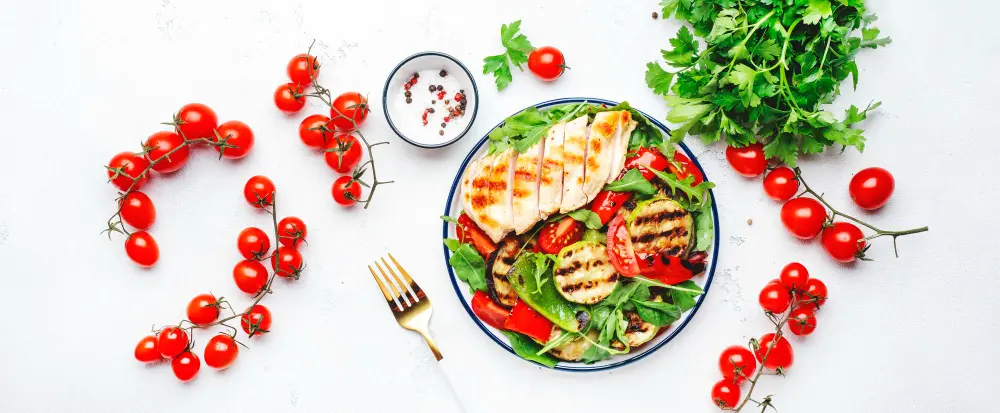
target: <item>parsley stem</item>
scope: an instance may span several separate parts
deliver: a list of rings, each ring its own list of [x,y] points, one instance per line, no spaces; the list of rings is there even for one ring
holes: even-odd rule
[[[775,13],[774,9],[760,19],[753,25],[748,33],[736,48],[745,47],[747,43],[751,37],[761,25]],[[732,68],[739,56],[738,52],[733,57],[727,68],[727,74]]]

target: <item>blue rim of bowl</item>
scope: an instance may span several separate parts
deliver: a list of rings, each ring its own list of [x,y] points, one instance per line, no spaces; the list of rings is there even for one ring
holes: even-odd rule
[[[717,205],[713,190],[709,190],[712,204],[714,231],[712,265],[703,288],[703,293],[690,311],[690,315],[685,319],[661,341],[635,354],[610,364],[596,366],[577,363],[565,365],[559,364],[552,368],[559,371],[594,372],[612,369],[630,364],[643,358],[661,348],[679,334],[694,317],[708,293],[714,277],[718,256],[720,235]],[[503,348],[520,359],[545,367],[538,363],[518,357],[511,347],[490,331],[474,313],[462,294],[461,287],[450,265],[448,266],[449,250],[443,246],[445,262],[454,289],[469,316],[486,335]],[[487,133],[471,150],[464,160],[454,180],[443,215],[448,215],[463,171],[488,138]],[[604,99],[575,97],[550,100],[530,106],[543,109],[554,105],[583,102],[613,106],[618,103]],[[682,141],[679,145],[705,178],[705,182],[710,180],[697,159],[686,145]],[[658,128],[669,134],[670,129],[643,111],[635,109]],[[443,239],[449,237],[448,222],[443,222]],[[502,126],[503,120],[490,130]]]
[[[395,134],[405,141],[413,145],[421,148],[430,149],[439,148],[448,146],[459,140],[469,132],[474,122],[478,111],[479,101],[478,89],[472,73],[468,70],[466,66],[453,56],[441,52],[431,51],[427,51],[411,55],[403,60],[391,71],[386,80],[382,94],[382,100],[383,112],[388,124]],[[454,138],[441,144],[431,145],[420,143],[410,139],[397,129],[390,116],[387,106],[387,95],[391,80],[394,76],[404,65],[412,60],[424,56],[437,56],[450,60],[459,66],[469,78],[476,101],[471,116],[465,129]]]

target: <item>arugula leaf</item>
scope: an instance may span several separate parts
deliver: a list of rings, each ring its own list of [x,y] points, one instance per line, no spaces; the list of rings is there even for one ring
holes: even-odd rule
[[[534,260],[534,268],[532,272],[533,277],[536,283],[536,287],[535,294],[542,294],[542,286],[547,282],[551,280],[551,277],[546,278],[545,276],[549,269],[550,263],[555,263],[557,259],[556,255],[549,254],[538,253],[529,257]]]
[[[659,281],[646,278],[642,276],[637,276],[632,278],[637,283],[649,286],[664,288],[672,290],[680,291],[691,294],[699,295],[703,293],[703,290],[698,286],[692,282],[689,285],[687,281],[674,285],[666,284]]]
[[[486,274],[486,265],[483,259],[471,244],[464,244],[454,239],[445,239],[443,243],[453,252],[448,262],[453,268],[456,275],[459,279],[467,283],[470,287],[470,292],[481,291],[488,291],[485,278]]]
[[[502,331],[507,337],[515,353],[519,356],[527,360],[535,362],[547,367],[551,368],[557,365],[559,361],[546,353],[537,354],[542,347],[526,336],[521,334],[509,331]]]
[[[517,20],[508,25],[505,24],[501,26],[501,42],[505,49],[504,53],[484,58],[483,74],[494,74],[497,91],[501,91],[511,83],[512,77],[510,66],[512,64],[522,71],[521,65],[527,63],[528,55],[535,49],[525,35],[519,33],[521,21]]]
[[[642,175],[638,169],[630,169],[622,178],[611,182],[606,185],[604,189],[609,191],[622,192],[634,192],[646,195],[653,195],[657,193],[657,189],[647,180]]]
[[[445,221],[456,225],[457,226],[461,226],[461,225],[457,219],[447,215],[443,215],[439,218]]]
[[[707,197],[701,208],[696,211],[694,215],[695,237],[696,237],[695,248],[696,251],[707,251],[712,244],[712,240],[714,236],[714,220],[712,214],[712,204],[711,197]]]
[[[568,213],[567,215],[578,221],[582,222],[590,229],[596,230],[603,227],[600,217],[592,211],[588,209],[581,209]]]
[[[696,305],[696,297],[702,294],[701,288],[691,280],[688,280],[678,284],[676,286],[683,289],[674,289],[670,290],[671,297],[671,301],[679,308],[682,313],[692,308]],[[692,291],[699,291],[697,292],[690,292]]]
[[[649,169],[655,176],[670,187],[675,199],[687,210],[692,210],[700,208],[704,200],[708,198],[708,190],[714,187],[714,183],[708,182],[702,182],[695,186],[692,186],[695,179],[693,174],[682,180],[677,178],[674,174],[653,169]],[[684,198],[677,197],[678,193],[686,194]]]

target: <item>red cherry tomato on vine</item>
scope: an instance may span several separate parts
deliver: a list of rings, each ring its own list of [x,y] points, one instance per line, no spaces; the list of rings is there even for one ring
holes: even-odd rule
[[[339,173],[350,173],[360,162],[362,155],[362,145],[353,135],[343,134],[337,136],[328,142],[324,149],[324,154],[325,160],[329,167]]]
[[[178,356],[188,347],[189,341],[189,337],[186,331],[178,327],[164,327],[157,335],[157,346],[162,357],[167,358],[173,358]]]
[[[150,149],[146,156],[150,163],[159,160],[151,169],[161,173],[169,173],[174,172],[182,168],[186,163],[189,157],[190,151],[189,147],[184,144],[184,139],[176,133],[168,131],[161,131],[153,134],[146,141],[145,146]]]
[[[221,156],[228,159],[239,159],[245,157],[250,151],[254,144],[254,135],[249,126],[242,122],[238,121],[228,121],[218,126],[217,132],[219,136],[214,138],[213,141],[218,142],[223,139],[226,143],[227,147],[215,146],[216,151],[220,152]]]
[[[172,360],[171,367],[176,377],[180,380],[185,382],[194,378],[200,370],[200,359],[193,353],[189,351],[185,351],[185,352]]]
[[[849,185],[849,193],[856,204],[861,208],[867,210],[872,210],[880,208],[885,205],[894,191],[894,178],[886,169],[877,167],[863,169],[856,174],[852,178]]]
[[[735,384],[728,380],[725,379],[718,382],[712,387],[711,396],[713,402],[717,407],[725,409],[734,408],[739,402],[741,395],[741,391],[738,385]]]
[[[284,246],[277,248],[276,253],[272,255],[271,260],[272,267],[275,271],[276,275],[283,277],[290,277],[297,278],[303,267],[303,259],[301,253],[292,247]]]
[[[266,269],[260,262],[256,261],[245,260],[240,262],[234,267],[233,272],[234,281],[240,290],[248,294],[257,294],[266,285],[268,278],[268,274]]]
[[[214,138],[214,131],[218,124],[218,120],[214,111],[206,105],[198,103],[193,103],[183,106],[176,115],[176,119],[179,124],[176,129],[181,136],[189,140],[204,138]]]
[[[789,200],[782,206],[780,214],[781,220],[787,230],[797,237],[806,240],[814,238],[823,230],[823,226],[827,218],[825,209],[821,203],[817,200],[812,198],[801,197]]]
[[[766,175],[763,181],[763,186],[766,194],[775,201],[782,202],[787,201],[793,197],[798,192],[799,183],[794,171],[788,167],[782,166],[771,171]]]
[[[790,313],[788,323],[789,331],[798,336],[810,335],[816,328],[816,319],[813,310],[805,308],[797,308]]]
[[[787,310],[791,302],[791,296],[787,288],[782,283],[772,284],[768,283],[761,291],[759,295],[759,303],[763,309],[772,313],[779,314]]]
[[[159,255],[158,245],[153,237],[145,231],[138,231],[129,235],[125,243],[125,249],[128,256],[132,261],[141,266],[146,267],[152,266],[158,261]]]
[[[805,266],[797,262],[793,262],[786,265],[781,271],[779,278],[781,284],[791,291],[803,291],[805,288],[809,279],[809,273]]]
[[[725,349],[720,356],[719,363],[720,370],[724,378],[728,381],[738,385],[746,381],[747,377],[752,377],[756,369],[757,365],[753,353],[747,348],[736,344]]]
[[[864,250],[866,245],[863,232],[854,224],[846,222],[836,222],[824,229],[821,239],[822,245],[831,257],[840,262],[845,263],[853,262]]]
[[[359,93],[355,92],[345,92],[337,97],[334,101],[331,110],[331,118],[334,125],[338,128],[346,131],[350,131],[354,129],[351,119],[359,126],[364,122],[370,110],[368,106],[367,99]]]
[[[293,83],[288,83],[279,86],[274,93],[274,101],[277,108],[286,113],[295,113],[299,111],[305,106],[306,100],[304,93],[304,86]]]
[[[340,176],[334,183],[332,189],[332,195],[336,203],[346,207],[353,205],[361,198],[361,185],[349,176]]]
[[[726,152],[726,158],[733,169],[742,176],[750,178],[758,176],[766,170],[767,164],[763,149],[763,145],[759,143],[754,143],[745,147],[739,148],[732,146],[727,147]]]
[[[292,58],[287,67],[287,73],[292,83],[307,86],[313,81],[311,80],[319,75],[320,66],[315,57],[308,54],[299,54]]]
[[[212,323],[219,317],[220,310],[217,304],[219,302],[214,295],[206,293],[195,296],[187,306],[187,314],[188,320],[196,324],[201,325]]]
[[[250,311],[241,317],[241,325],[243,330],[250,336],[258,335],[264,333],[269,332],[271,324],[272,318],[270,311],[264,305],[255,305]]]
[[[120,201],[121,211],[121,216],[124,222],[140,230],[145,230],[152,226],[155,221],[156,213],[154,204],[148,196],[141,192],[135,191],[127,194],[124,200]]]
[[[143,157],[130,152],[123,152],[116,155],[109,161],[107,175],[112,184],[122,191],[134,190],[138,190],[149,180],[149,174],[146,170],[149,166],[149,162]],[[136,181],[132,178],[138,178]]]
[[[233,337],[225,334],[218,334],[209,340],[205,348],[204,353],[205,363],[210,367],[217,369],[224,369],[230,366],[234,362],[238,355],[238,346]]]
[[[544,46],[536,49],[529,54],[528,59],[528,68],[535,76],[544,81],[549,82],[553,81],[562,75],[566,68],[564,55],[557,48],[550,46]]]
[[[250,178],[244,186],[244,196],[246,201],[252,206],[257,208],[261,208],[272,205],[274,201],[275,186],[269,178],[261,175],[257,175]]]
[[[299,218],[294,216],[289,216],[280,220],[278,224],[278,229],[279,241],[281,245],[293,247],[297,247],[305,243],[306,238],[308,231],[306,224]]]
[[[261,229],[254,227],[248,227],[241,231],[238,237],[237,244],[238,250],[245,259],[258,261],[264,258],[270,249],[270,241],[268,235]]]
[[[807,282],[803,293],[799,298],[801,308],[806,308],[814,310],[818,310],[826,301],[828,297],[828,290],[825,284],[818,279],[810,278]]]
[[[155,362],[161,360],[162,358],[161,354],[157,346],[157,337],[150,335],[142,338],[137,345],[134,352],[135,357],[138,361],[146,363]]]
[[[299,130],[299,137],[306,146],[314,148],[324,148],[332,139],[334,135],[333,129],[334,125],[330,124],[330,118],[320,114],[315,114],[307,117],[300,123]]]
[[[755,354],[758,362],[762,362],[763,366],[768,369],[775,369],[779,367],[786,369],[792,365],[794,359],[791,344],[783,337],[779,337],[775,340],[775,334],[769,333],[761,337],[759,341],[759,347]],[[769,353],[768,350],[769,346],[773,346]],[[762,361],[766,354],[767,360]]]

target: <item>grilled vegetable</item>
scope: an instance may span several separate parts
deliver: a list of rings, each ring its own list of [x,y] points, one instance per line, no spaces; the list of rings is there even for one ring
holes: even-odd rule
[[[577,337],[550,350],[549,354],[561,360],[568,361],[575,361],[581,358],[585,351],[592,346],[592,342],[582,337],[578,336]],[[564,332],[557,327],[553,327],[549,340],[554,340]],[[587,333],[586,335],[596,342],[597,337],[597,333],[594,329]]]
[[[640,203],[631,214],[629,229],[635,253],[639,254],[644,253],[648,254],[659,253],[671,256],[682,256],[688,252],[692,245],[693,235],[693,219],[690,213],[674,200],[661,198]]]
[[[508,307],[513,307],[518,297],[516,292],[510,284],[507,277],[514,263],[516,254],[519,252],[524,244],[524,237],[508,236],[499,243],[495,251],[491,254],[487,263],[487,282],[491,294],[494,299],[501,304]],[[533,239],[524,247],[524,251],[532,251],[534,244]]]
[[[559,262],[554,272],[554,280],[560,294],[569,301],[582,304],[595,304],[605,299],[617,286],[619,276],[609,261],[606,248],[603,244],[591,242],[579,242],[563,249],[559,255]]]
[[[624,334],[630,348],[641,346],[654,338],[659,330],[659,328],[652,324],[643,320],[636,311],[623,311],[624,317],[628,324]],[[620,341],[616,339],[611,342],[611,347],[617,350],[625,350],[625,345]]]
[[[580,311],[582,317],[578,318],[578,307],[561,296],[552,280],[551,270],[544,272],[540,286],[534,275],[536,266],[535,253],[523,253],[515,262],[507,277],[510,284],[517,293],[518,297],[537,312],[544,316],[562,329],[573,332],[579,331],[590,322],[585,311]]]

